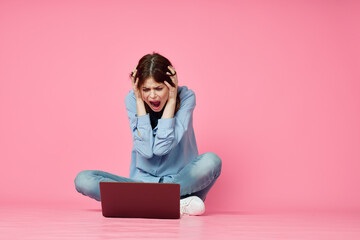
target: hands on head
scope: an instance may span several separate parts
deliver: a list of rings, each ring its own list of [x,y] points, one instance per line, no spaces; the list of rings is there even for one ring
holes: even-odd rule
[[[138,100],[142,99],[141,93],[139,88],[138,87],[139,78],[138,77],[135,79],[136,74],[137,70],[136,67],[135,67],[131,75],[132,87],[134,91],[136,99]]]
[[[169,95],[168,100],[172,101],[176,101],[177,94],[178,82],[177,74],[174,68],[174,67],[169,65],[168,68],[169,70],[170,71],[165,73],[169,76],[173,84],[173,87],[169,82],[165,81],[164,80],[164,84],[168,87],[169,93]],[[137,100],[142,100],[142,97],[140,89],[138,85],[139,81],[139,80],[138,76],[135,80],[135,78],[137,71],[137,65],[132,72],[131,76],[132,86],[135,96]]]
[[[170,78],[173,83],[174,86],[172,86],[166,81],[164,81],[164,84],[168,87],[169,91],[169,101],[174,101],[176,102],[177,93],[178,81],[177,74],[173,66],[168,66],[168,70],[169,68],[170,72],[166,72],[166,73]]]

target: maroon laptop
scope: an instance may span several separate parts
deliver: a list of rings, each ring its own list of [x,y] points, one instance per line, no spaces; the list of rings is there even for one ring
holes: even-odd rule
[[[155,218],[176,219],[180,218],[180,184],[164,183],[160,183],[110,182],[100,182],[100,188],[102,212],[104,217],[140,218]]]

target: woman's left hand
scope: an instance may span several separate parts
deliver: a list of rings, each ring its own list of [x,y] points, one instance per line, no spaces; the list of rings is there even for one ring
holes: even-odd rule
[[[167,81],[164,81],[164,82],[169,89],[169,101],[172,101],[176,102],[177,92],[178,85],[178,81],[177,74],[175,70],[172,66],[168,66],[168,68],[170,72],[166,72],[167,76],[168,74],[170,78],[174,84],[174,87],[170,85]]]

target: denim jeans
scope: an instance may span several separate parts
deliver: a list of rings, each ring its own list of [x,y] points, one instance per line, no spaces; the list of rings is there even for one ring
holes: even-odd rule
[[[198,196],[204,201],[205,201],[207,194],[218,178],[220,176],[222,163],[221,159],[214,153],[210,152],[200,155],[187,165],[176,175],[171,178],[160,178],[160,182],[163,182],[180,184],[180,194],[181,198],[192,196]],[[80,172],[75,179],[75,184],[76,190],[84,195],[99,201],[101,200],[100,195],[99,182],[145,182],[137,179],[132,179],[115,175],[107,172],[96,170],[86,170]]]

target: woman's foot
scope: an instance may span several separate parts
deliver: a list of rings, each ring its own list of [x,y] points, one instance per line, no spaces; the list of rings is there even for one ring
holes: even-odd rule
[[[195,196],[191,196],[180,200],[180,214],[183,215],[202,215],[205,211],[205,207],[204,203],[199,197]]]

